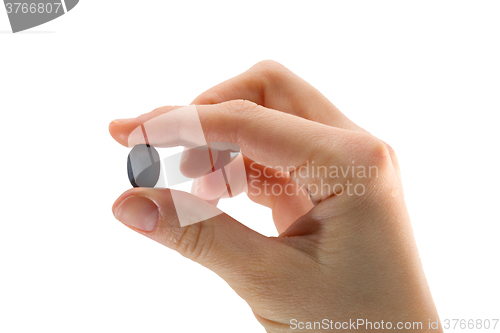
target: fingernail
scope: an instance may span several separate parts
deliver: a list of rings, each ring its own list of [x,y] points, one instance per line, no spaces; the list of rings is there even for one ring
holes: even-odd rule
[[[148,232],[154,230],[158,222],[159,212],[156,204],[147,198],[135,196],[131,196],[126,199],[115,209],[114,214],[119,221],[129,226]]]
[[[125,122],[131,119],[132,118],[125,118],[123,119],[116,119],[111,122],[116,123],[117,123],[117,124]]]

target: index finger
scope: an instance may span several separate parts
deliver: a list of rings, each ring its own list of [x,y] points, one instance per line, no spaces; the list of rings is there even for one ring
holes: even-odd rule
[[[245,72],[219,84],[204,92],[195,99],[191,104],[215,104],[238,99],[248,100],[265,107],[284,112],[331,126],[360,131],[365,131],[350,120],[318,90],[284,66],[274,61],[266,60],[258,63]]]
[[[110,131],[116,140],[129,147],[145,143],[144,128],[150,144],[159,147],[168,147],[183,145],[194,147],[204,145],[208,142],[230,142],[238,145],[243,155],[261,164],[290,173],[298,183],[307,187],[322,181],[326,183],[338,182],[341,187],[352,177],[348,174],[338,179],[330,179],[327,174],[310,173],[310,167],[332,166],[345,167],[351,166],[355,162],[362,165],[373,163],[374,159],[386,158],[388,154],[386,146],[379,140],[367,133],[354,131],[328,126],[281,112],[256,105],[247,101],[231,101],[215,105],[191,106],[176,109],[166,108],[164,114],[159,110],[155,111],[150,119],[147,115],[126,122],[110,125]],[[335,189],[331,187],[316,194],[310,194],[314,201],[318,202],[334,194]],[[305,175],[296,171],[305,166]]]

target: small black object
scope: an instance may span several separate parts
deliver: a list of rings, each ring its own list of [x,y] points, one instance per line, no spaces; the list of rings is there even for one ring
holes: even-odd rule
[[[135,146],[130,152],[128,156],[127,165],[128,176],[131,184],[134,187],[148,187],[152,188],[158,183],[160,172],[160,159],[159,154],[155,148],[147,144],[140,144]]]

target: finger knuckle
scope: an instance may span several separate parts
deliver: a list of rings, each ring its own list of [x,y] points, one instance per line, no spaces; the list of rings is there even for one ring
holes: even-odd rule
[[[365,165],[375,165],[380,166],[386,163],[386,161],[390,160],[390,154],[388,146],[381,140],[371,135],[360,135],[349,140],[348,146],[353,159],[356,159],[360,162]]]
[[[397,156],[393,148],[388,144],[384,142],[387,148],[389,154],[392,160],[395,160]]]
[[[255,103],[251,101],[242,99],[237,99],[235,100],[231,100],[223,103],[226,108],[231,112],[238,112],[238,113],[251,111],[259,107],[258,104]]]
[[[209,226],[203,223],[198,223],[196,224],[185,226],[183,232],[178,239],[175,245],[175,250],[185,257],[186,257],[194,261],[198,261],[207,258],[213,243],[213,229]]]
[[[279,78],[285,73],[289,71],[285,66],[278,62],[273,60],[263,60],[255,65],[254,68],[257,71],[270,79],[275,79]]]
[[[258,62],[255,66],[255,67],[262,68],[283,68],[284,66],[280,63],[274,60],[268,59]]]
[[[373,138],[366,143],[366,156],[371,165],[382,165],[389,161],[390,161],[390,153],[387,145],[381,140],[375,137],[371,137]]]

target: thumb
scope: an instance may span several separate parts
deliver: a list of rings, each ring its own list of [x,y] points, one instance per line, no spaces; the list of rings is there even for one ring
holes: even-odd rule
[[[279,247],[283,245],[248,228],[200,198],[188,193],[167,189],[141,188],[134,188],[126,192],[118,198],[113,206],[113,213],[117,219],[132,229],[178,252],[182,255],[209,268],[228,282],[235,290],[244,283],[249,284],[254,284],[253,277],[258,277],[259,273],[255,269],[262,269],[263,263],[270,262],[274,247]],[[209,210],[211,218],[198,222],[200,216]],[[172,199],[181,194],[182,204]],[[215,215],[213,209],[218,211]]]

